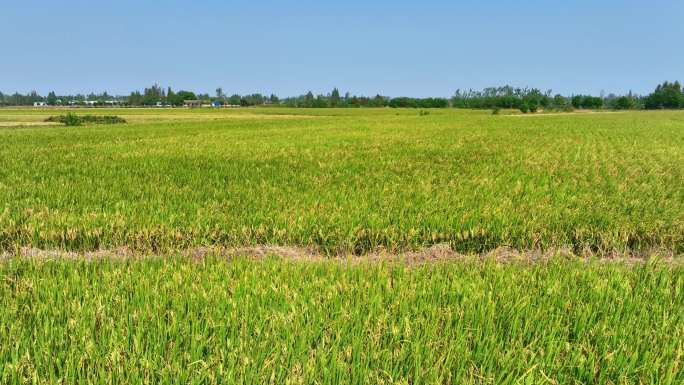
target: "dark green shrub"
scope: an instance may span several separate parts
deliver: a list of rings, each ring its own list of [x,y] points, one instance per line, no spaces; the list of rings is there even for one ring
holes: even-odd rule
[[[618,110],[625,110],[633,108],[635,103],[634,102],[631,97],[625,96],[621,96],[614,100],[612,107],[613,109]]]
[[[422,99],[418,98],[400,97],[391,99],[388,103],[389,107],[396,108],[445,108],[449,106],[449,100],[442,98],[424,98]]]
[[[525,114],[526,114],[531,111],[530,110],[529,106],[526,104],[522,104],[520,107],[520,111]]]
[[[109,116],[89,115],[85,115],[80,117],[82,121],[87,123],[104,124],[115,124],[126,123],[126,120],[120,117],[116,116]]]
[[[81,123],[81,119],[75,114],[71,112],[69,112],[64,116],[63,123],[67,126],[79,126]]]
[[[68,126],[75,126],[79,125],[83,123],[100,124],[115,124],[126,123],[126,120],[118,116],[85,115],[79,116],[69,111],[66,115],[51,116],[44,120],[47,122],[57,122],[62,123]]]
[[[536,113],[538,110],[539,106],[537,102],[536,101],[532,101],[529,105],[529,111],[532,113]]]
[[[500,110],[502,110],[498,107],[496,107],[492,109],[492,115],[498,115],[500,114]]]
[[[62,115],[58,115],[60,116],[51,116],[45,119],[44,122],[51,122],[64,123],[64,116]]]

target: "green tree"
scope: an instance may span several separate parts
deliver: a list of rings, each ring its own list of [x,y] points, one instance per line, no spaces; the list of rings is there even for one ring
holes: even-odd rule
[[[193,92],[184,90],[179,90],[176,95],[176,99],[179,101],[178,105],[182,105],[184,101],[189,100],[197,100],[198,96]]]
[[[599,97],[589,96],[585,96],[583,99],[583,104],[584,108],[595,109],[600,109],[603,105],[603,98]]]
[[[143,104],[143,98],[142,94],[138,91],[132,91],[130,95],[127,100],[127,103],[132,106],[139,106]]]
[[[155,84],[149,88],[145,88],[143,95],[142,104],[147,105],[153,105],[165,99],[164,90],[157,84]]]
[[[635,104],[632,98],[631,98],[627,96],[623,96],[619,97],[614,100],[612,105],[613,109],[620,110],[624,110],[633,108]]]
[[[240,95],[236,94],[234,94],[228,99],[228,103],[231,105],[241,105],[241,99]]]
[[[177,104],[177,100],[176,93],[169,87],[167,88],[166,97],[166,101],[168,104],[175,105],[179,105]]]
[[[331,94],[330,99],[330,103],[331,107],[335,107],[339,106],[340,102],[341,99],[339,90],[336,88],[334,88]]]
[[[674,109],[684,107],[684,96],[681,84],[677,81],[671,83],[666,81],[662,84],[657,86],[654,92],[647,96],[644,101],[644,105],[646,109],[667,108]]]
[[[583,98],[581,95],[576,95],[571,98],[571,103],[573,107],[577,109],[582,108],[582,104]]]
[[[51,106],[53,106],[57,104],[57,97],[54,91],[50,91],[48,95],[46,101],[47,104]]]
[[[562,108],[566,107],[568,103],[567,99],[563,96],[559,94],[558,94],[554,96],[553,101],[553,106],[556,108]]]
[[[387,98],[382,96],[378,94],[373,98],[370,101],[369,105],[373,107],[385,107],[389,104]]]
[[[310,91],[305,95],[303,103],[302,107],[313,107],[314,105],[314,96],[312,92]]]

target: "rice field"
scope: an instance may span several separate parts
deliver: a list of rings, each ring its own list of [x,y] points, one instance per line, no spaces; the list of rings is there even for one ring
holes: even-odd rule
[[[136,252],[157,254],[208,246],[233,247],[273,245],[307,248],[325,255],[365,254],[380,251],[399,253],[445,243],[460,253],[483,253],[501,247],[523,250],[569,249],[575,253],[646,255],[650,253],[681,254],[684,250],[684,112],[674,111],[541,115],[529,116],[491,115],[488,111],[432,110],[427,116],[415,110],[387,109],[320,109],[255,108],[228,110],[143,109],[81,110],[76,112],[123,116],[129,124],[109,126],[31,126],[60,111],[33,109],[0,109],[0,196],[0,250],[14,255],[23,248],[72,251],[109,250],[124,247]]]
[[[460,262],[413,265],[388,263],[294,262],[276,258],[228,261],[209,258],[197,263],[184,258],[155,258],[143,260],[76,260],[12,259],[0,264],[0,384],[487,384],[684,384],[684,267],[652,261],[637,265],[559,260],[533,264],[470,260]]]
[[[0,109],[0,384],[683,384],[684,374],[684,111],[518,115],[506,110],[497,116],[485,111],[450,110],[246,108],[233,110],[81,109],[77,114],[120,115],[127,124],[67,127],[44,121],[65,111],[33,109]]]

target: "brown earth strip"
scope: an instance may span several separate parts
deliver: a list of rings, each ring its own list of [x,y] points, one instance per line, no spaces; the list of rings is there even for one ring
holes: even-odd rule
[[[501,247],[485,253],[477,254],[462,254],[455,251],[447,244],[439,244],[421,250],[409,251],[399,254],[389,253],[381,251],[359,256],[344,254],[330,256],[322,254],[312,249],[299,247],[267,245],[243,247],[198,247],[161,254],[145,254],[132,251],[125,247],[110,250],[80,251],[47,250],[25,247],[13,253],[9,252],[0,253],[0,261],[15,258],[34,258],[48,260],[87,260],[110,259],[140,259],[179,256],[199,262],[207,258],[225,258],[229,259],[240,258],[259,260],[272,257],[293,261],[328,262],[332,261],[357,263],[368,262],[401,262],[411,264],[468,261],[523,262],[531,263],[547,261],[554,259],[611,262],[618,262],[630,264],[640,264],[654,258],[664,263],[678,265],[684,264],[684,255],[676,255],[670,250],[652,250],[647,252],[631,253],[618,252],[598,253],[586,250],[579,254],[574,253],[569,249],[560,248],[549,250],[517,250],[506,247]]]

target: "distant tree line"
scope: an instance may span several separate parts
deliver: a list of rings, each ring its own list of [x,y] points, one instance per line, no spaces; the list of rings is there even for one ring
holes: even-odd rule
[[[638,96],[630,92],[626,95],[620,95],[610,94],[606,96],[576,95],[568,97],[558,94],[552,96],[552,90],[543,92],[538,89],[516,88],[510,86],[487,88],[481,91],[465,91],[457,90],[451,100],[451,106],[458,108],[486,108],[490,109],[507,108],[519,109],[524,112],[534,112],[541,108],[547,110],[594,109],[600,109],[604,108],[617,110],[638,109],[675,109],[684,108],[684,90],[679,82],[666,82],[657,86],[654,92],[646,96]]]
[[[458,108],[494,109],[498,108],[519,109],[524,112],[535,112],[539,109],[567,111],[573,109],[599,109],[603,108],[620,109],[633,109],[643,106],[638,97],[633,96],[631,92],[624,96],[618,96],[611,94],[606,97],[602,97],[587,95],[575,95],[568,97],[558,94],[553,95],[551,89],[544,92],[535,88],[514,88],[509,86],[487,88],[481,91],[465,91],[457,90],[451,101],[452,106]]]
[[[444,98],[419,98],[401,97],[396,98],[392,98],[389,102],[389,106],[395,108],[442,108],[449,107],[449,100]]]
[[[49,92],[47,96],[41,96],[36,91],[32,91],[27,94],[21,94],[17,92],[13,94],[5,94],[0,91],[0,106],[21,106],[32,105],[35,103],[43,103],[56,106],[60,105],[79,104],[85,104],[86,101],[100,101],[103,105],[105,101],[121,103],[125,102],[127,98],[122,96],[116,96],[110,95],[106,92],[99,94],[92,93],[88,94],[60,95],[56,95],[54,91]]]
[[[669,109],[684,108],[684,91],[681,85],[677,80],[673,83],[667,82],[657,86],[654,92],[642,99],[643,101],[644,107],[648,109],[662,109],[666,108]]]
[[[257,93],[246,95],[234,94],[230,96],[224,93],[222,88],[217,88],[214,95],[183,90],[174,91],[169,87],[165,89],[156,84],[142,91],[134,91],[126,96],[115,96],[105,92],[94,94],[58,95],[53,91],[42,97],[34,90],[26,94],[5,94],[0,91],[0,106],[21,106],[42,103],[52,106],[82,105],[105,106],[109,105],[132,106],[181,106],[188,100],[197,101],[201,103],[234,106],[254,106],[267,105],[312,108],[345,108],[368,107],[417,108],[444,108],[448,107],[482,109],[519,109],[523,112],[535,112],[540,109],[549,110],[600,109],[604,108],[617,110],[636,109],[675,109],[684,108],[684,91],[679,81],[661,83],[651,94],[644,96],[633,95],[630,91],[627,95],[610,94],[606,96],[578,95],[566,96],[555,94],[550,90],[542,91],[536,88],[492,87],[481,90],[457,90],[451,98],[432,98],[390,97],[379,95],[371,97],[343,94],[336,87],[330,93],[314,95],[311,91],[300,96],[281,98],[273,94],[268,96]]]
[[[378,95],[374,97],[358,96],[353,96],[348,93],[341,95],[338,89],[334,88],[330,94],[324,95],[323,94],[315,95],[310,91],[306,94],[294,97],[283,98],[281,104],[290,107],[317,108],[334,108],[357,107],[388,107],[390,99],[384,96]]]
[[[486,88],[480,91],[470,90],[467,91],[457,90],[451,100],[451,106],[458,108],[493,109],[495,108],[520,109],[526,112],[530,111],[535,112],[540,108],[546,109],[552,106],[560,108],[567,106],[567,98],[560,95],[551,96],[552,91],[550,90],[543,92],[535,88],[530,89],[526,88],[514,88],[509,86]]]

